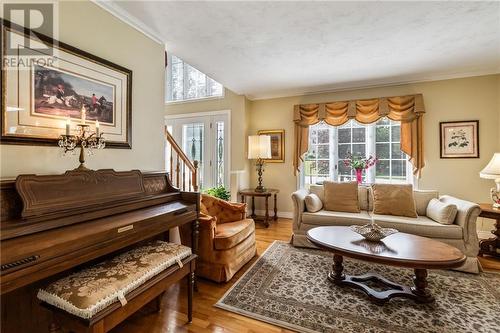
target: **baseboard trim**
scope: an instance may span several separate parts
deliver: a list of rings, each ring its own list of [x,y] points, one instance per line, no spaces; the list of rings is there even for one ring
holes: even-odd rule
[[[293,212],[288,212],[278,211],[278,217],[283,218],[293,219]],[[265,215],[265,210],[255,210],[255,214],[261,216]],[[270,218],[274,216],[274,212],[271,208],[269,211]],[[249,215],[251,211],[248,211],[248,213]]]

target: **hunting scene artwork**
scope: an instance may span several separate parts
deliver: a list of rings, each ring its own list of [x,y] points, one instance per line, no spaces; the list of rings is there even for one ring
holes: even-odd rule
[[[114,88],[113,86],[54,69],[35,65],[33,70],[34,90],[34,114],[67,118],[80,119],[82,107],[85,107],[87,120],[93,121],[97,120],[101,123],[113,124],[115,115],[114,108]]]

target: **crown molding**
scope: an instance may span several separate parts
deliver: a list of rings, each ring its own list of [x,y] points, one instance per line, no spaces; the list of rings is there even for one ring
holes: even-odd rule
[[[491,75],[496,75],[500,74],[500,68],[495,69],[477,70],[477,71],[443,74],[430,75],[406,80],[402,79],[398,80],[372,80],[368,82],[350,83],[340,84],[336,87],[309,91],[304,90],[303,92],[298,91],[287,93],[285,92],[273,94],[256,96],[254,95],[245,95],[245,97],[251,101],[292,97],[296,97],[330,93],[367,89],[405,85],[428,82],[448,80]]]
[[[123,9],[115,4],[114,1],[106,0],[90,0],[94,3],[136,30],[140,32],[152,40],[162,45],[166,45],[159,33],[150,28],[145,24],[141,21]]]

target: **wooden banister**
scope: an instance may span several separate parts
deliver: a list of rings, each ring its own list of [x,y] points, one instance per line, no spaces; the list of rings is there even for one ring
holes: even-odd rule
[[[186,167],[191,175],[188,179],[188,185],[187,187],[188,191],[192,190],[196,192],[198,191],[198,168],[199,164],[196,160],[192,162],[177,143],[171,134],[165,129],[165,135],[167,142],[170,146],[170,172],[169,176],[171,181],[174,185],[183,190],[186,190],[186,177],[185,179]],[[177,155],[174,159],[174,153]],[[174,172],[176,173],[174,178]],[[175,162],[175,168],[174,165],[174,160]]]

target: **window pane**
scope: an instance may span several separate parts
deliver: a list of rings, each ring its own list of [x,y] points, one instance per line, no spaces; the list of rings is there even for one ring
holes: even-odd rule
[[[350,153],[350,148],[351,148],[349,144],[339,144],[338,147],[338,153],[339,159],[345,159],[347,158],[349,153]]]
[[[390,174],[390,170],[389,161],[387,160],[379,160],[377,164],[376,165],[376,177],[379,178],[389,178]]]
[[[207,78],[207,85],[208,83],[207,90],[207,96],[221,96],[222,94],[222,90],[223,88],[221,84],[212,79],[208,77]]]
[[[318,130],[318,143],[329,143],[329,130],[327,129],[322,129]]]
[[[386,143],[377,143],[376,146],[376,157],[379,159],[389,159],[390,157],[390,144]]]
[[[182,100],[183,98],[183,65],[182,63],[178,63],[176,64],[172,64],[172,77],[171,79],[172,81],[170,86],[172,90],[172,100]]]
[[[326,159],[330,158],[329,157],[329,145],[322,145],[318,146],[318,153],[317,158]]]
[[[349,128],[339,128],[338,131],[338,142],[341,143],[350,143],[351,141],[351,129]]]
[[[316,172],[319,174],[325,175],[329,175],[330,173],[330,165],[329,161],[318,161],[317,164],[318,171]]]
[[[223,86],[195,68],[184,62],[179,58],[173,55],[169,64],[170,68],[167,72],[167,86],[169,90],[167,95],[168,101],[177,101],[191,99],[202,98],[214,96],[222,96],[224,92]]]
[[[404,175],[403,161],[401,160],[393,160],[392,162],[391,160],[392,166],[392,176],[402,178]]]
[[[186,70],[187,72],[187,76],[188,82],[186,95],[186,99],[191,99],[195,98],[206,97],[206,76],[202,73],[194,68],[186,64],[187,68]]]
[[[392,146],[392,154],[391,158],[394,159],[402,159],[404,158],[400,148],[400,144],[398,143],[393,143]]]
[[[388,125],[390,124],[390,120],[387,118],[384,117],[382,118],[378,121],[377,121],[376,125]]]
[[[312,175],[316,174],[316,162],[314,161],[306,161],[304,165],[305,174],[308,175]]]
[[[396,141],[399,142],[400,140],[400,126],[393,126],[391,127],[392,135],[392,141]]]
[[[353,152],[352,153],[353,156],[361,158],[365,158],[366,154],[366,148],[365,144],[353,144],[352,147]]]
[[[376,141],[379,142],[388,142],[389,140],[389,133],[390,127],[388,126],[377,126],[376,129]]]
[[[353,138],[353,142],[365,142],[366,136],[365,134],[366,132],[365,128],[354,128],[352,131]]]
[[[339,160],[338,167],[338,171],[339,175],[351,175],[351,168],[346,166],[342,160]]]

